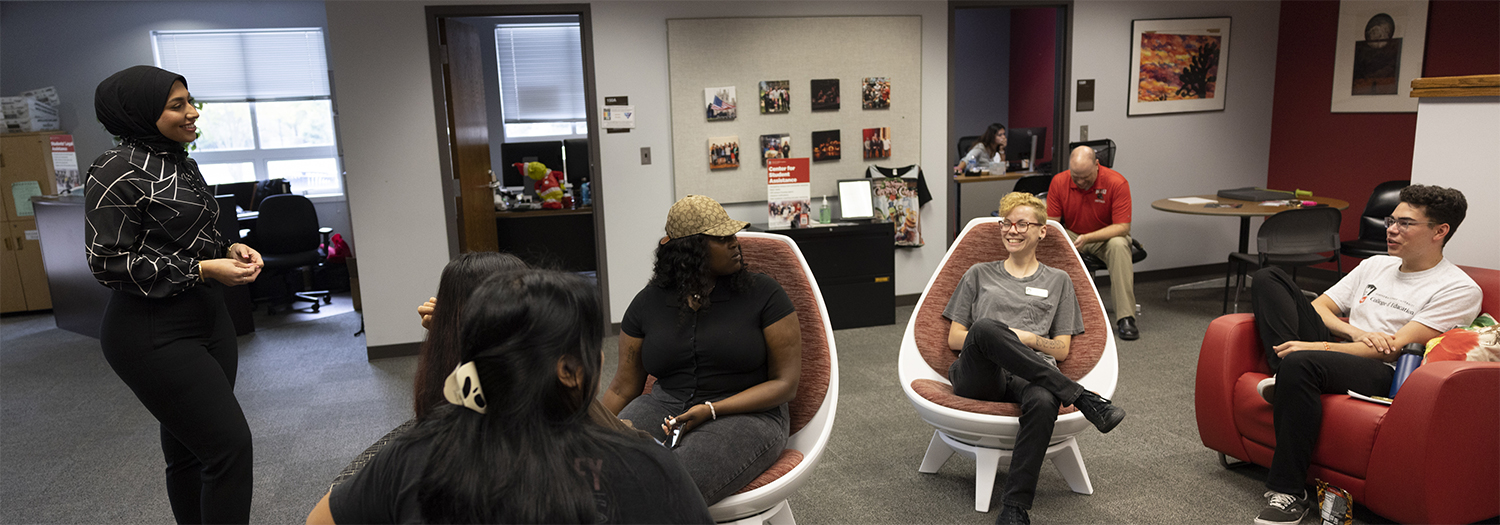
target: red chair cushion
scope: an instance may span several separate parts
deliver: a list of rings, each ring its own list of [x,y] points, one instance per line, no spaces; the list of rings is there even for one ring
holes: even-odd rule
[[[1341,472],[1355,478],[1364,479],[1369,466],[1370,454],[1388,407],[1353,398],[1343,394],[1322,395],[1323,419],[1320,434],[1312,456],[1312,463]],[[1274,450],[1276,442],[1272,407],[1257,392],[1257,384],[1267,376],[1259,373],[1246,373],[1235,383],[1233,394],[1235,422],[1244,438]]]
[[[779,240],[741,237],[740,244],[744,260],[752,271],[769,275],[781,285],[796,308],[800,325],[802,344],[802,364],[796,397],[789,403],[790,433],[794,434],[802,429],[817,413],[828,390],[832,365],[823,319],[817,305],[817,297],[808,278],[809,270],[802,265],[791,246]]]
[[[1021,415],[1018,404],[1014,403],[990,402],[961,397],[954,394],[952,386],[946,383],[925,379],[916,379],[911,384],[913,390],[919,395],[926,399],[942,406],[962,411],[989,415],[1019,417]],[[1068,406],[1060,409],[1058,414],[1063,414],[1077,411],[1076,407]]]

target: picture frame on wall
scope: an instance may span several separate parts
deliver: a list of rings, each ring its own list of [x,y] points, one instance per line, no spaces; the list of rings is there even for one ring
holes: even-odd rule
[[[778,81],[760,81],[759,86],[760,113],[765,114],[786,113],[790,112],[790,81],[782,80]]]
[[[1225,106],[1227,80],[1229,71],[1231,17],[1208,18],[1133,20],[1132,27],[1130,95],[1127,110],[1128,116],[1210,111],[1222,111]]]
[[[891,84],[888,77],[865,77],[862,82],[862,109],[889,109],[891,101]]]
[[[837,160],[841,158],[841,149],[840,130],[834,129],[835,130],[817,131],[812,132],[813,161]]]
[[[890,138],[890,127],[880,127],[878,128],[864,128],[862,131],[862,143],[863,157],[865,160],[890,158],[892,153],[892,146]]]
[[[829,110],[840,110],[839,79],[814,79],[810,81],[811,107],[812,111]]]
[[[1428,4],[1426,0],[1344,1],[1340,5],[1330,112],[1416,112],[1418,100],[1410,96],[1412,80],[1421,76],[1425,46]]]
[[[711,170],[729,169],[738,168],[740,161],[740,149],[738,136],[726,136],[724,137],[710,137],[708,149],[710,165]]]
[[[730,121],[735,119],[737,115],[737,104],[736,89],[733,85],[723,87],[712,87],[704,89],[706,115],[707,121]]]
[[[760,139],[762,155],[762,165],[767,167],[769,159],[774,159],[791,158],[792,153],[791,136],[788,132],[779,134],[771,134],[761,135]]]

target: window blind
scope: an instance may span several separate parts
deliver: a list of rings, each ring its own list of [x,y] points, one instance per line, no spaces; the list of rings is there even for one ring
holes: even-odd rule
[[[328,68],[321,28],[292,28],[212,31],[152,31],[153,45],[158,67],[183,75],[188,81],[190,91],[197,100],[208,102],[226,102],[325,99],[330,97]]]
[[[504,123],[520,123],[578,121],[586,119],[579,24],[529,24],[525,25],[500,25],[496,27],[496,42]]]

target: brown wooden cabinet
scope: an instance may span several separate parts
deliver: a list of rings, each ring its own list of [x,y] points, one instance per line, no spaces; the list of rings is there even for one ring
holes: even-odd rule
[[[49,137],[66,134],[60,130],[34,133],[0,134],[0,207],[5,212],[0,224],[0,270],[0,313],[47,309],[52,307],[46,272],[43,263],[34,214],[27,194],[55,195],[57,191]]]

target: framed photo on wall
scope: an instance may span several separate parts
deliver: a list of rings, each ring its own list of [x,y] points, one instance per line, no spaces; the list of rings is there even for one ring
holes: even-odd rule
[[[1344,0],[1340,5],[1330,112],[1416,112],[1418,99],[1410,97],[1411,82],[1421,74],[1425,47],[1428,1],[1422,0],[1352,1]]]
[[[1132,46],[1130,92],[1128,116],[1186,112],[1219,111],[1224,110],[1229,61],[1231,18],[1217,18],[1137,20],[1132,21]]]

